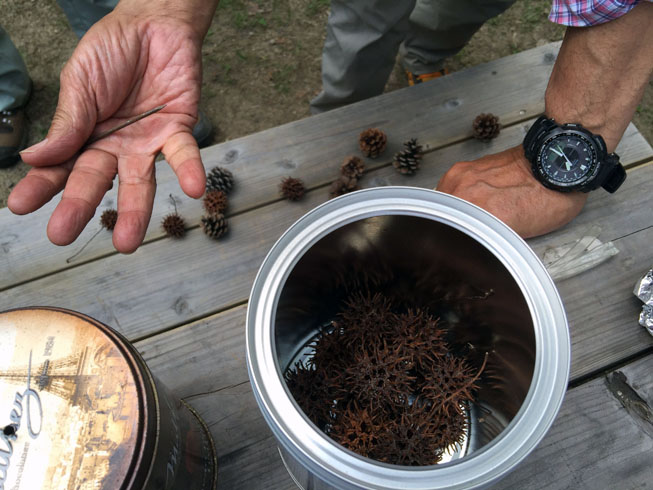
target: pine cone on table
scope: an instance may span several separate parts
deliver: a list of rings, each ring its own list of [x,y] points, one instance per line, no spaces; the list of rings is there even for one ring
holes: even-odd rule
[[[225,192],[221,190],[209,190],[206,194],[203,200],[203,204],[204,208],[208,214],[222,214],[226,211],[228,204],[228,200],[227,196]]]
[[[186,232],[185,222],[181,216],[176,213],[168,215],[162,220],[162,226],[167,235],[173,238],[180,238],[184,236]]]
[[[422,146],[417,144],[416,137],[404,142],[405,149],[395,155],[393,162],[393,165],[398,172],[405,175],[413,175],[419,168],[419,163],[422,157]]]
[[[118,214],[115,209],[106,209],[102,214],[100,218],[101,225],[108,230],[111,231],[113,230],[117,221]]]
[[[487,141],[496,137],[499,135],[501,127],[498,117],[490,113],[482,113],[477,116],[473,122],[473,134],[476,139]]]
[[[346,177],[352,178],[359,178],[363,176],[365,168],[365,166],[361,158],[354,156],[347,156],[341,166],[341,174]]]
[[[296,201],[300,199],[304,196],[305,192],[305,188],[303,182],[299,179],[291,177],[286,177],[288,178],[283,179],[280,185],[280,191],[283,197],[287,199],[292,201]]]
[[[358,180],[356,178],[350,177],[341,176],[340,178],[332,182],[330,189],[330,196],[333,198],[359,189],[357,184]]]
[[[387,137],[384,132],[376,128],[371,128],[362,132],[359,136],[359,146],[364,155],[371,158],[376,158],[385,150],[387,143]]]
[[[228,170],[218,166],[211,169],[207,175],[207,181],[206,185],[207,191],[216,190],[220,190],[227,193],[233,188],[234,182],[233,174]]]
[[[201,221],[201,226],[203,230],[206,235],[212,238],[217,239],[223,236],[228,230],[228,224],[223,214],[216,214],[214,215],[202,216]]]

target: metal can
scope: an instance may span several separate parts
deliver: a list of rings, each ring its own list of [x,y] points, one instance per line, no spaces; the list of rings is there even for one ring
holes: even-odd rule
[[[0,489],[13,490],[55,489],[134,490],[212,490],[216,487],[217,461],[213,441],[204,423],[186,403],[172,396],[160,382],[154,378],[136,349],[116,331],[82,314],[64,309],[37,307],[12,310],[0,314]]]
[[[566,317],[558,292],[541,261],[519,236],[484,210],[458,198],[438,192],[408,187],[385,187],[360,191],[329,201],[298,220],[274,245],[260,268],[251,293],[247,316],[247,360],[252,389],[262,412],[279,443],[284,463],[299,488],[388,489],[394,488],[411,489],[476,488],[491,485],[521,462],[544,436],[560,408],[567,385],[570,367],[570,341]],[[388,464],[362,457],[337,444],[305,416],[284,382],[284,374],[313,342],[320,327],[330,323],[343,299],[343,284],[372,283],[388,274],[413,293],[425,297],[442,286],[443,277],[452,288],[462,281],[471,289],[464,311],[439,311],[447,319],[450,334],[473,347],[480,355],[489,354],[475,402],[467,409],[468,429],[463,447],[442,464],[413,467]],[[461,313],[474,322],[460,322]]]

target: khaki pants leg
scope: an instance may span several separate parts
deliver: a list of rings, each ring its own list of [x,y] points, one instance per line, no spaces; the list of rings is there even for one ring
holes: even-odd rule
[[[80,39],[93,24],[112,11],[117,4],[119,0],[56,0],[60,7],[64,12],[73,30]]]
[[[322,74],[323,90],[311,103],[311,113],[316,114],[380,94],[393,68],[399,46],[404,39],[408,29],[408,18],[414,6],[414,0],[332,0],[322,58]]]
[[[431,73],[441,69],[445,59],[454,55],[464,47],[478,29],[488,20],[500,14],[513,4],[517,0],[417,0],[416,6],[410,16],[410,28],[400,48],[401,61],[404,68],[415,74]]]
[[[31,87],[31,83],[26,66],[20,54],[4,29],[0,26],[0,111],[16,109],[25,105],[29,97]]]

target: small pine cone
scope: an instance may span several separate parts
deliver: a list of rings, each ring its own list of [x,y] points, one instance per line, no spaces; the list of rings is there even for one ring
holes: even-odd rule
[[[304,196],[305,192],[305,188],[303,182],[299,179],[291,177],[286,177],[288,178],[283,179],[280,185],[280,191],[283,197],[287,199],[292,201],[296,201],[300,199]]]
[[[185,223],[184,219],[176,213],[167,215],[162,222],[162,226],[166,234],[171,237],[176,238],[180,238],[184,236],[186,232]]]
[[[333,198],[359,189],[357,184],[358,180],[353,177],[348,177],[342,176],[333,182],[332,183],[330,189],[330,196]]]
[[[233,174],[228,170],[221,167],[213,167],[207,175],[207,190],[220,190],[228,193],[233,188],[234,182]]]
[[[222,214],[226,211],[228,204],[228,200],[227,196],[225,192],[221,190],[209,190],[206,194],[203,200],[204,208],[208,214]]]
[[[361,158],[354,156],[347,156],[341,166],[341,174],[346,177],[351,178],[359,178],[363,176],[365,168],[365,166]]]
[[[412,138],[404,143],[404,150],[396,154],[393,161],[393,165],[398,172],[405,175],[413,175],[419,168],[419,163],[422,157],[422,147],[418,144],[416,139]]]
[[[490,113],[487,114],[483,113],[476,117],[473,123],[473,134],[476,139],[487,141],[494,138],[499,134],[501,127],[498,117]]]
[[[114,228],[117,221],[118,214],[115,209],[106,209],[102,214],[100,218],[101,225],[108,230],[112,231]]]
[[[385,150],[387,142],[387,138],[384,132],[376,128],[371,128],[362,132],[359,137],[359,146],[364,155],[371,158],[376,158]]]
[[[404,175],[411,175],[415,174],[419,167],[419,160],[420,158],[410,154],[411,153],[405,150],[396,154],[393,161],[393,165],[398,172]]]
[[[228,230],[228,224],[223,214],[218,214],[214,215],[202,216],[201,221],[201,225],[203,230],[206,235],[212,238],[217,239],[223,236]]]

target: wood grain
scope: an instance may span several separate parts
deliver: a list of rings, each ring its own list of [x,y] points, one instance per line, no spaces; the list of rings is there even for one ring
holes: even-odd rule
[[[529,457],[495,488],[543,488],[560,489],[572,487],[586,489],[636,488],[651,477],[648,455],[653,447],[653,439],[641,430],[641,423],[651,423],[628,412],[605,383],[605,377],[601,376],[568,392],[558,417],[543,440]],[[288,476],[276,450],[276,442],[260,413],[247,381],[234,386],[230,373],[223,371],[226,384],[212,374],[210,382],[204,379],[214,358],[229,355],[216,344],[207,351],[205,335],[199,335],[194,343],[186,341],[191,331],[178,329],[174,336],[185,345],[203,353],[203,358],[195,366],[195,377],[181,371],[183,362],[152,362],[147,353],[157,352],[157,357],[175,359],[173,342],[168,337],[166,350],[162,350],[157,337],[139,343],[154,374],[197,409],[211,429],[219,453],[220,484],[229,489],[293,489],[294,485]],[[649,356],[621,369],[637,394],[649,407],[653,407],[653,378],[649,374],[653,356]],[[216,316],[204,323],[204,330],[213,331],[229,316],[228,312]],[[223,389],[192,395],[195,385],[214,388],[223,385]],[[239,330],[244,345],[244,324]]]
[[[231,169],[237,180],[237,185],[230,197],[230,214],[239,213],[279,199],[278,185],[283,177],[290,175],[303,179],[308,187],[313,188],[326,184],[337,177],[339,166],[346,155],[360,153],[357,146],[358,134],[368,127],[380,127],[389,135],[389,147],[379,160],[365,159],[369,168],[387,164],[406,138],[417,137],[426,149],[434,149],[470,137],[472,119],[480,112],[494,112],[505,126],[524,120],[542,112],[544,90],[560,44],[553,43],[455,73],[432,82],[390,93],[340,109],[294,122],[208,148],[201,152],[206,169],[219,165]],[[117,182],[103,200],[95,217],[73,245],[63,248],[52,245],[45,237],[47,221],[60,197],[56,197],[40,210],[25,217],[12,215],[7,208],[0,210],[0,227],[3,231],[0,244],[0,290],[28,280],[71,267],[66,260],[81,248],[100,227],[98,217],[103,210],[117,207]],[[164,161],[157,165],[157,190],[152,218],[146,237],[147,242],[162,237],[161,219],[175,209],[171,199],[172,195],[180,214],[192,225],[197,225],[202,214],[201,202],[184,196],[173,173]],[[77,264],[115,253],[109,232],[102,231],[71,264]]]
[[[649,488],[653,474],[650,457],[653,450],[653,437],[642,430],[641,423],[651,424],[650,420],[643,420],[627,411],[606,383],[607,379],[603,376],[568,392],[558,416],[551,429],[533,452],[519,465],[517,469],[498,484],[496,488],[521,490],[525,488],[553,489],[622,489]],[[637,385],[640,392],[645,394],[649,412],[652,406],[653,378],[650,374],[653,356],[648,356],[621,369],[632,384]]]
[[[328,188],[319,188],[307,194],[304,200],[294,203],[283,201],[233,217],[230,221],[230,234],[220,241],[211,240],[198,229],[191,230],[184,240],[160,240],[147,244],[130,256],[114,255],[45,277],[4,291],[0,297],[0,308],[33,305],[49,305],[65,307],[85,313],[117,329],[131,339],[140,338],[198,319],[246,301],[255,275],[265,255],[278,237],[297,219],[312,208],[328,199]],[[535,243],[541,247],[577,235],[580,226],[589,219],[606,221],[604,216],[614,216],[604,226],[614,228],[611,239],[641,230],[651,221],[645,205],[653,169],[640,172],[635,169],[618,194],[594,193],[581,216],[571,225]],[[476,141],[466,141],[428,154],[419,173],[412,178],[405,178],[389,166],[369,172],[360,183],[367,187],[408,182],[416,186],[432,187],[448,167],[448,163],[457,159],[471,159],[487,151],[487,145]],[[631,163],[639,157],[644,140],[632,128],[624,140],[624,161]],[[524,126],[516,125],[506,130],[501,141],[490,143],[492,151],[518,143],[523,138]],[[623,201],[627,195],[632,205]],[[632,264],[633,273],[640,268]],[[646,249],[638,253],[646,255]]]

